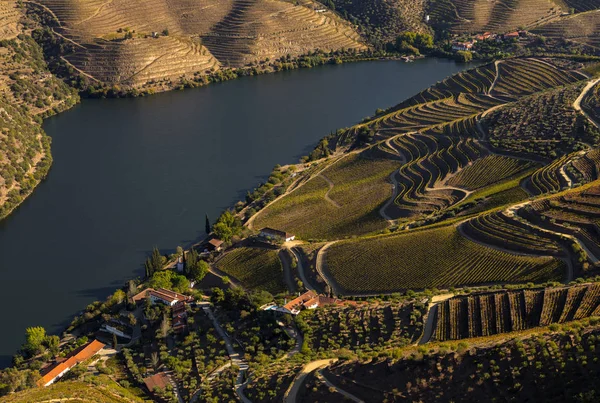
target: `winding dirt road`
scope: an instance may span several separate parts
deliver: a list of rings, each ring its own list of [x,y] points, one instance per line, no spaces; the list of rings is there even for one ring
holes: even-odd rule
[[[297,399],[297,395],[307,376],[314,371],[318,369],[323,368],[337,362],[337,359],[324,359],[311,362],[305,365],[302,369],[296,376],[294,380],[286,392],[284,398],[284,403],[296,403]]]
[[[323,269],[324,264],[323,261],[325,252],[330,246],[334,244],[339,241],[333,241],[324,245],[318,252],[316,260],[316,269],[318,273],[329,287],[334,297],[341,294],[339,288],[334,280],[326,276]]]
[[[593,119],[586,111],[581,108],[581,102],[588,93],[600,80],[600,78],[592,80],[586,85],[577,99],[573,102],[573,108],[577,111],[581,113],[593,124],[600,130],[600,124]]]

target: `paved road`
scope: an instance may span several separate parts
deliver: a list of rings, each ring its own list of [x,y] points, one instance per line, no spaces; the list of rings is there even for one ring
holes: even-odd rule
[[[339,288],[333,279],[327,277],[324,273],[323,267],[324,265],[323,261],[325,252],[329,247],[338,241],[333,241],[326,244],[318,251],[316,261],[316,269],[318,273],[325,282],[329,287],[331,291],[334,296],[341,294]]]
[[[578,98],[574,101],[573,106],[575,110],[580,112],[593,124],[600,129],[600,125],[590,116],[589,116],[587,112],[581,108],[581,102],[587,94],[600,80],[600,79],[591,80],[582,91]]]
[[[293,248],[289,249],[294,255],[296,259],[297,263],[297,268],[298,274],[305,288],[311,291],[315,291],[316,289],[310,283],[305,275],[304,267],[302,261],[300,254]]]
[[[312,372],[316,370],[327,366],[337,361],[337,359],[324,359],[311,362],[305,365],[302,369],[298,374],[286,392],[284,399],[284,403],[296,403],[297,399],[297,395],[307,376]]]
[[[296,290],[296,286],[294,282],[292,271],[292,257],[290,256],[291,250],[286,248],[279,250],[278,256],[282,264],[284,279],[288,288],[288,292],[294,293]]]

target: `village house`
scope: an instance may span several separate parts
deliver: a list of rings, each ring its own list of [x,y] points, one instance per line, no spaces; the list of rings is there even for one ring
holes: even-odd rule
[[[152,304],[157,304],[155,303],[160,302],[170,306],[174,306],[178,302],[183,301],[188,302],[193,301],[193,298],[173,291],[162,288],[156,289],[149,288],[144,290],[132,297],[133,302],[137,304],[138,303],[143,301],[147,298],[150,298]]]
[[[170,384],[173,388],[173,392],[176,397],[178,397],[177,390],[169,374],[165,372],[161,372],[148,377],[143,379],[145,385],[151,393],[155,393],[157,389],[163,390],[163,391],[167,389]]]
[[[495,35],[493,33],[489,32],[484,32],[483,34],[479,34],[475,36],[475,39],[478,41],[484,41],[490,39],[494,39]]]
[[[282,231],[266,227],[260,230],[260,235],[261,237],[271,241],[282,241],[289,242],[295,240],[295,235]]]
[[[51,366],[45,371],[42,372],[42,377],[37,381],[37,385],[41,387],[49,386],[55,382],[77,365],[87,360],[95,355],[105,347],[105,345],[97,340],[94,340],[86,345],[75,350],[66,356],[64,360]]]
[[[307,292],[288,302],[284,306],[270,305],[263,308],[265,310],[270,310],[287,314],[298,315],[303,309],[315,309],[319,307],[333,304],[338,305],[344,305],[350,302],[319,295],[313,291],[307,291]]]
[[[519,32],[515,31],[516,32],[512,32],[504,34],[503,37],[505,40],[510,39],[519,39],[520,37],[520,36]]]
[[[463,42],[457,41],[452,43],[452,50],[457,51],[470,51],[473,47],[476,42],[476,41]]]
[[[174,332],[179,333],[185,330],[187,323],[187,304],[184,300],[176,303],[172,308],[172,327]]]
[[[210,252],[221,252],[222,250],[223,241],[217,238],[212,238],[207,242],[206,246],[206,250]]]

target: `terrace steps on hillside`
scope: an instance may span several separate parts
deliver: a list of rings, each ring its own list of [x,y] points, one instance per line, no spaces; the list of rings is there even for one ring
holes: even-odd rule
[[[553,323],[563,323],[573,320],[577,320],[600,314],[600,284],[590,284],[558,288],[535,290],[502,291],[455,297],[440,303],[435,323],[434,336],[437,341],[456,340],[471,337],[479,337],[527,329],[539,326],[547,326]]]

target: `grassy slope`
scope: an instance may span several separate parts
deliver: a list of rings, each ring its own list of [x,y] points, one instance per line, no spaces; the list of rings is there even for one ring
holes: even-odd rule
[[[245,288],[265,290],[275,294],[287,290],[283,281],[283,272],[282,265],[279,259],[278,251],[254,248],[236,248],[222,257],[216,264],[217,268],[222,271],[240,281]]]
[[[485,247],[470,241],[460,235],[452,225],[418,232],[359,240],[346,241],[333,245],[327,250],[325,260],[327,270],[331,273],[342,288],[350,292],[370,292],[480,284],[496,282],[516,283],[561,280],[564,276],[563,263],[552,258],[521,256],[513,255]]]
[[[97,380],[95,384],[91,384],[79,381],[71,381],[59,382],[48,387],[44,388],[36,388],[20,392],[1,398],[0,402],[5,403],[24,403],[43,402],[47,401],[58,402],[67,397],[69,402],[76,403],[140,403],[146,401],[136,397],[106,376],[100,376],[95,378]]]
[[[327,181],[321,176],[314,177],[303,186],[287,195],[259,213],[253,224],[254,228],[271,227],[291,232],[304,239],[333,239],[364,234],[386,228],[386,223],[379,215],[377,210],[391,195],[388,177],[400,164],[396,161],[380,159],[371,159],[363,158],[358,155],[350,155],[326,169],[322,174],[334,183],[334,187],[328,194],[333,203],[327,201],[325,197],[329,189]]]

